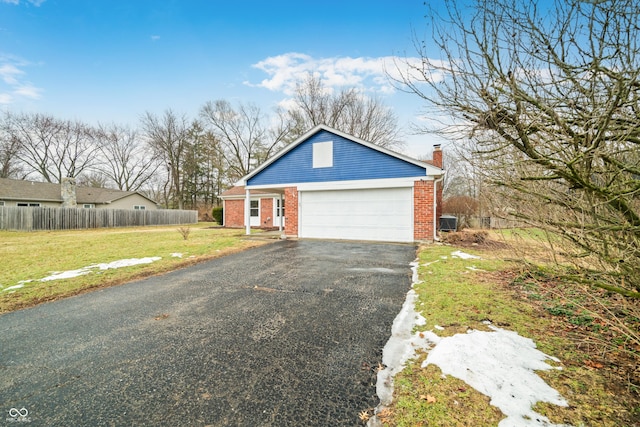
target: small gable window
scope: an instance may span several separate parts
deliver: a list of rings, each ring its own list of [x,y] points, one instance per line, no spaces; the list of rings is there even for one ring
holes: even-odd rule
[[[134,205],[134,210],[146,210],[146,207],[143,205]]]
[[[312,164],[313,168],[324,168],[333,167],[333,141],[329,141],[325,142],[313,143],[313,159]]]

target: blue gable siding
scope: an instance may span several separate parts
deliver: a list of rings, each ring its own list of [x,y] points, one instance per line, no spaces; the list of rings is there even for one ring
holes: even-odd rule
[[[292,183],[317,182],[393,178],[425,176],[427,172],[425,168],[370,148],[327,131],[321,130],[304,141],[248,180],[247,185],[266,185]],[[333,167],[317,168],[312,167],[313,143],[333,141]]]

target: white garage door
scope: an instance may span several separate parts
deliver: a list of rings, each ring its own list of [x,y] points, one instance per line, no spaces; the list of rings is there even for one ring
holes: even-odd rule
[[[299,213],[300,223],[299,236],[309,238],[331,238],[335,239],[409,242],[413,241],[413,215],[412,188],[386,188],[380,189],[340,190],[332,191],[301,191],[299,197]]]

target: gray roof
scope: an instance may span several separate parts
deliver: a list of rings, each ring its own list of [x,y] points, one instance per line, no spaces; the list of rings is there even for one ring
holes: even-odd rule
[[[37,182],[0,178],[0,200],[13,200],[43,202],[58,202],[62,203],[61,188],[60,184]],[[77,203],[82,204],[104,204],[112,202],[134,194],[138,194],[154,203],[157,203],[142,194],[136,192],[102,188],[76,186],[76,195]]]

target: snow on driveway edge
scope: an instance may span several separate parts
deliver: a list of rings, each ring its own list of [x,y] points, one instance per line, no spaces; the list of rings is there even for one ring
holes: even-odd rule
[[[391,336],[383,349],[382,363],[386,366],[377,373],[376,389],[380,402],[375,411],[376,414],[392,403],[394,386],[394,376],[403,370],[407,361],[415,357],[417,348],[428,351],[428,356],[422,364],[423,368],[432,363],[442,370],[444,375],[450,375],[462,380],[475,389],[491,398],[491,404],[499,408],[507,417],[499,423],[499,427],[566,426],[551,423],[547,418],[533,411],[532,407],[537,401],[547,402],[561,406],[567,406],[567,402],[559,393],[544,382],[534,371],[540,370],[559,369],[546,364],[547,360],[560,361],[537,350],[533,340],[522,337],[515,332],[489,326],[493,332],[471,330],[466,334],[457,334],[451,337],[441,338],[431,331],[413,334],[414,326],[425,325],[426,319],[415,311],[416,291],[411,289],[393,323]],[[419,261],[411,262],[412,276],[412,288],[419,283],[418,273]],[[375,414],[367,423],[368,427],[383,426]],[[459,252],[455,255],[466,260],[474,258],[461,256]]]

